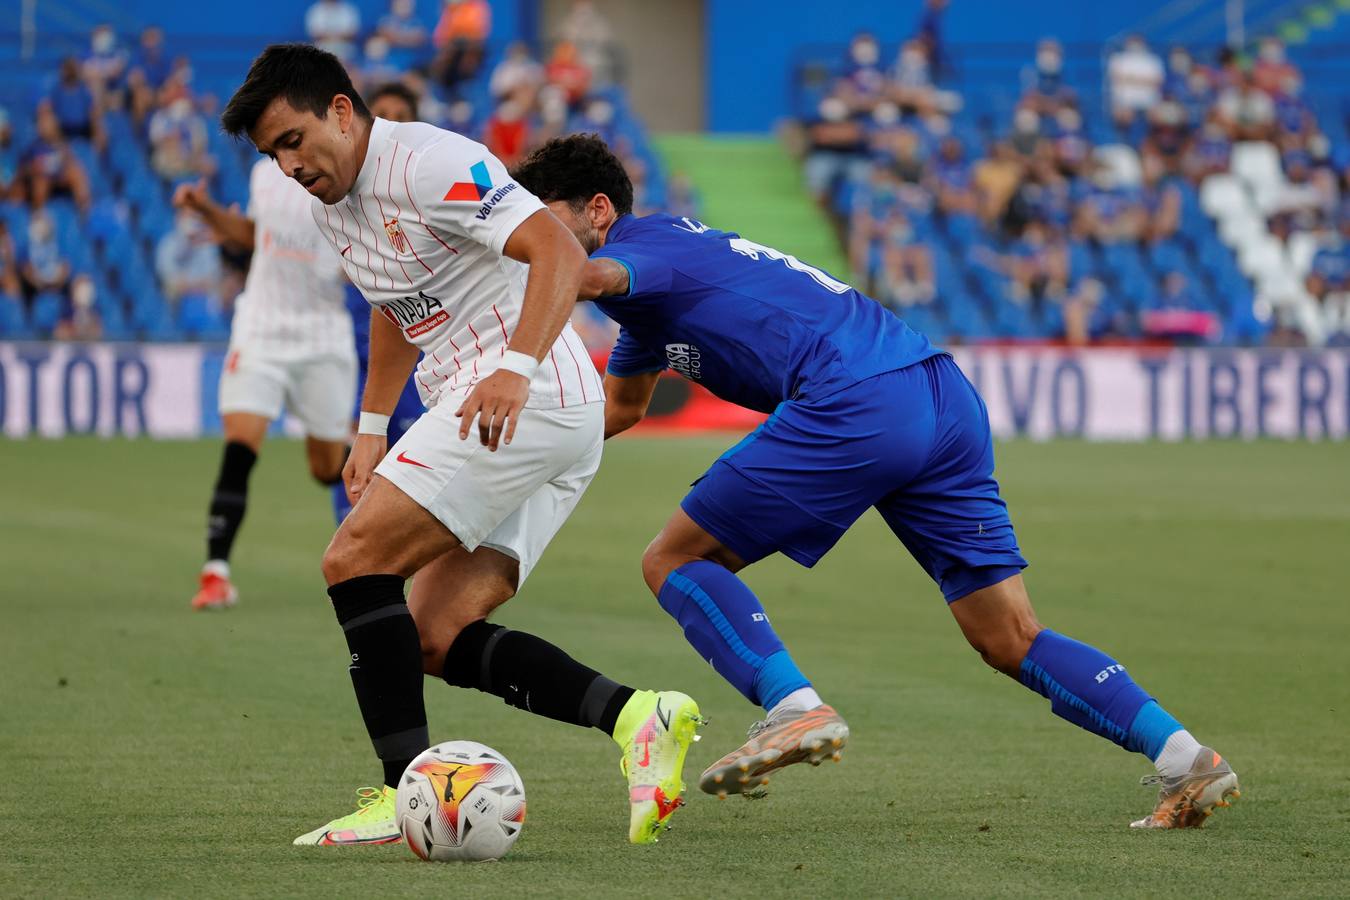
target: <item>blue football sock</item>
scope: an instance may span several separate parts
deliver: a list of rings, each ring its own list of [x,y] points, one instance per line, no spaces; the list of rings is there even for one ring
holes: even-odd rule
[[[1050,699],[1055,714],[1093,733],[1109,739],[1128,750],[1143,753],[1151,760],[1157,759],[1168,737],[1183,727],[1137,685],[1121,665],[1095,648],[1046,629],[1036,637],[1021,665],[1020,679],[1023,684]]]
[[[347,497],[345,486],[342,482],[340,482],[331,486],[332,500],[336,522],[340,525],[352,509],[352,505]]]
[[[701,560],[686,564],[671,572],[661,589],[658,599],[663,609],[680,623],[689,643],[734,687],[752,702],[768,710],[793,691],[811,685],[793,661],[771,626],[757,597],[736,575],[717,563]]]

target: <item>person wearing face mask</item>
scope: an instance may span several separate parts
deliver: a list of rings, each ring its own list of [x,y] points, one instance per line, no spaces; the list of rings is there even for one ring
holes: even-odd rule
[[[69,301],[53,332],[53,337],[58,340],[90,341],[97,340],[102,336],[102,325],[101,318],[95,305],[96,291],[93,280],[87,275],[78,275],[71,284]]]
[[[57,240],[51,218],[45,212],[33,214],[29,221],[26,246],[23,254],[20,271],[24,289],[30,302],[36,295],[51,292],[59,293],[64,292],[71,276],[71,265],[64,256]]]
[[[1287,60],[1284,43],[1278,37],[1270,36],[1262,39],[1259,45],[1257,59],[1251,70],[1252,83],[1258,89],[1273,97],[1279,96],[1291,81],[1297,82],[1300,78],[1298,70]]]
[[[378,33],[368,38],[364,44],[359,70],[359,77],[362,84],[368,86],[386,84],[396,81],[402,76],[402,67],[395,64],[391,58],[391,48],[386,38]]]
[[[845,71],[840,87],[847,92],[846,100],[855,111],[870,111],[881,98],[886,88],[886,76],[880,65],[881,50],[875,36],[868,32],[858,32],[851,40],[845,65]]]
[[[1038,43],[1033,70],[1023,76],[1026,87],[1021,104],[1029,106],[1043,117],[1054,117],[1064,108],[1073,106],[1076,102],[1076,94],[1063,80],[1063,51],[1059,42],[1053,39],[1044,39]]]
[[[161,107],[150,119],[148,131],[151,147],[151,166],[160,176],[169,181],[177,181],[197,175],[208,174],[211,168],[207,150],[206,122],[195,111],[193,101],[186,87],[172,81],[161,93]]]
[[[389,59],[391,65],[406,68],[421,61],[429,44],[429,35],[427,29],[415,15],[415,0],[391,0],[389,12],[378,21],[376,34],[385,40],[390,48]]]
[[[92,31],[90,41],[90,51],[83,61],[82,70],[83,77],[101,98],[116,105],[125,86],[124,81],[129,58],[125,50],[119,45],[116,34],[111,25],[101,24]]]
[[[1161,60],[1150,50],[1141,35],[1134,35],[1127,40],[1122,49],[1111,56],[1108,62],[1108,80],[1110,88],[1110,101],[1112,116],[1118,127],[1127,128],[1160,99],[1165,74]]]

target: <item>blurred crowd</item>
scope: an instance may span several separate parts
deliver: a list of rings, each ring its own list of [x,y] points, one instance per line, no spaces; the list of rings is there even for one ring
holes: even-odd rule
[[[1331,141],[1302,97],[1302,78],[1278,38],[1261,39],[1250,59],[1227,48],[1204,60],[1182,47],[1169,48],[1165,58],[1139,37],[1128,38],[1105,62],[1104,82],[1085,92],[1065,78],[1065,50],[1053,39],[1042,40],[1023,70],[1020,97],[983,118],[971,113],[962,94],[944,87],[945,55],[940,36],[941,2],[929,2],[919,29],[889,59],[876,35],[858,33],[798,129],[806,185],[839,227],[856,281],[899,312],[950,338],[1061,338],[1074,343],[1110,338],[1285,343],[1350,341],[1344,294],[1350,287],[1350,158]],[[1246,247],[1217,230],[1201,203],[1208,178],[1229,172],[1235,152],[1266,144],[1279,164],[1257,204],[1263,227],[1285,248],[1300,233],[1317,245],[1303,269],[1322,322],[1301,321],[1263,273],[1246,270]]]
[[[29,107],[0,110],[0,336],[223,339],[247,262],[214,243],[209,231],[193,212],[173,209],[168,198],[183,183],[198,184],[226,202],[246,202],[248,168],[256,158],[250,149],[224,140],[216,123],[220,97],[201,87],[189,58],[169,51],[161,28],[149,27],[128,43],[106,24],[93,28],[85,54],[65,59]],[[341,57],[364,95],[392,84],[404,86],[419,107],[419,118],[480,140],[510,167],[550,137],[577,131],[598,132],[627,164],[639,209],[674,208],[690,215],[695,198],[687,180],[663,178],[616,81],[622,70],[609,23],[589,0],[574,0],[542,55],[520,42],[493,53],[491,8],[487,0],[446,0],[423,19],[414,0],[390,0],[387,13],[374,23],[363,22],[358,8],[345,0],[316,0],[303,18],[306,38]],[[613,337],[609,325],[588,317],[579,324],[597,344]]]

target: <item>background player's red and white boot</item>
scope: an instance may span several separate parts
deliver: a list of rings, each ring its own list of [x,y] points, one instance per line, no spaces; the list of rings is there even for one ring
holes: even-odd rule
[[[238,592],[230,581],[228,564],[218,561],[211,561],[204,566],[200,576],[199,589],[191,601],[191,605],[194,610],[219,610],[234,606],[238,601]]]

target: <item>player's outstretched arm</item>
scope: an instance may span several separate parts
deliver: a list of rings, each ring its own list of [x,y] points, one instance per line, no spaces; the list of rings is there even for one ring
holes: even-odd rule
[[[180,184],[174,193],[173,202],[174,207],[191,209],[201,215],[218,241],[243,250],[252,251],[255,245],[255,227],[253,221],[233,207],[227,208],[214,201],[209,195],[205,178],[197,182]]]
[[[368,413],[386,419],[393,414],[400,395],[417,361],[419,349],[406,341],[401,330],[376,311],[372,309],[369,333],[368,373],[361,405],[362,419]],[[387,440],[383,433],[368,433],[363,422],[343,470],[343,477],[350,502],[355,504],[370,482],[376,467],[387,451]]]
[[[588,301],[603,297],[627,295],[630,289],[630,275],[627,267],[613,259],[601,257],[588,259],[583,270],[582,283],[578,296],[578,301]]]
[[[506,241],[502,254],[530,266],[518,325],[508,341],[507,352],[523,354],[538,364],[549,351],[569,319],[575,305],[586,255],[574,236],[549,211],[541,209],[522,222]],[[518,416],[528,398],[530,378],[508,367],[504,365],[477,385],[457,413],[461,418],[460,438],[466,439],[476,416],[481,442],[494,452],[501,438],[509,445],[514,434]]]
[[[606,402],[605,415],[605,439],[609,438],[634,426],[645,416],[661,372],[648,372],[630,376],[617,376],[606,372],[604,383]]]

